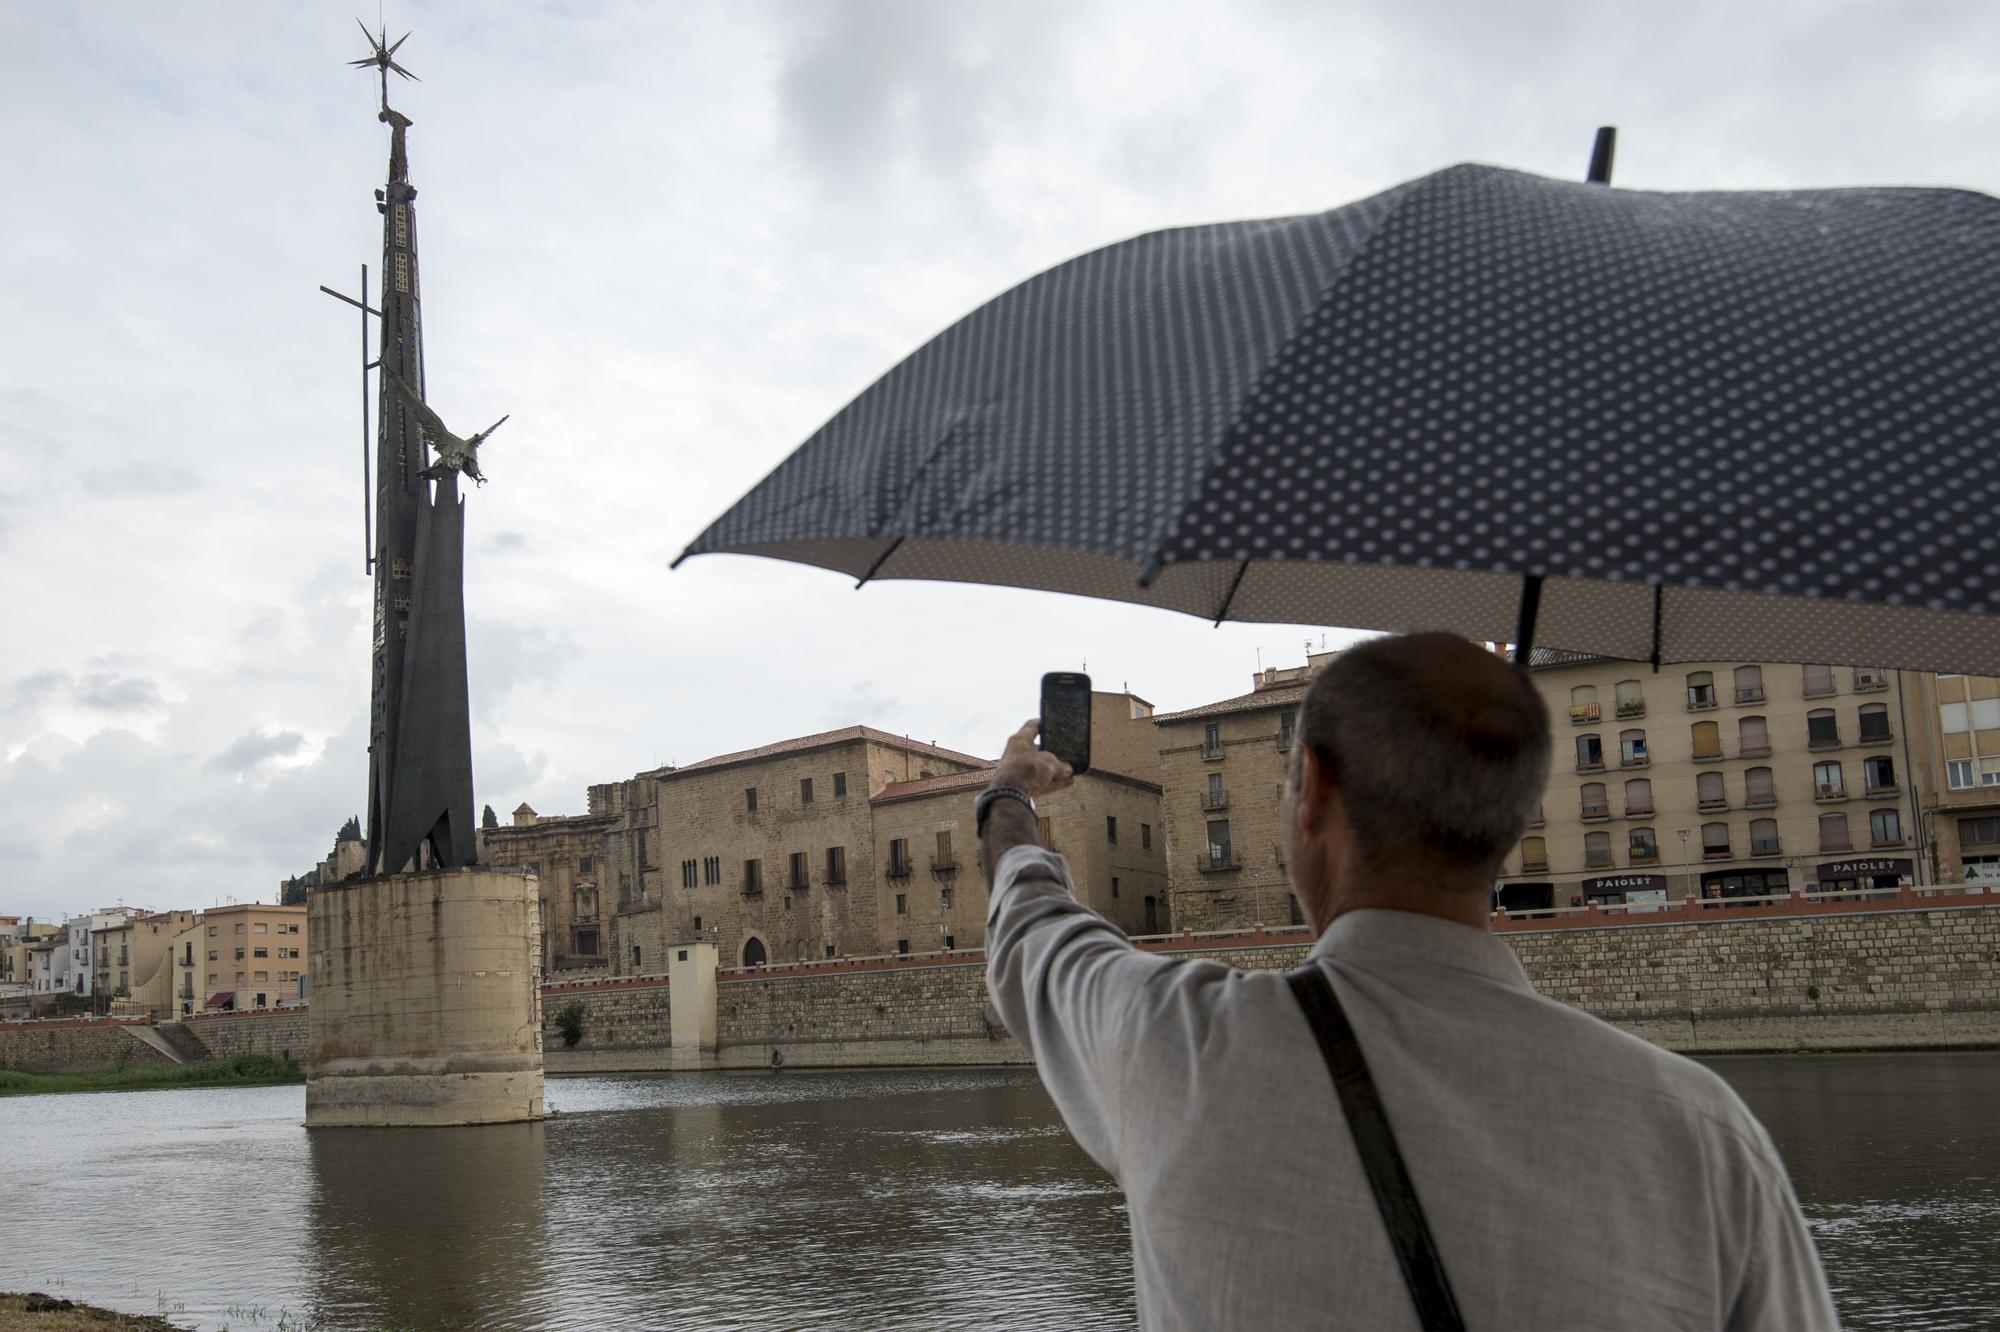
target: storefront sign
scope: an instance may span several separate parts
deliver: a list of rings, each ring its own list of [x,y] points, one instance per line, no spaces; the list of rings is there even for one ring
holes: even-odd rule
[[[1640,900],[1664,900],[1666,881],[1665,875],[1647,874],[1629,874],[1625,875],[1606,876],[1584,880],[1584,889],[1587,895],[1594,897],[1622,893],[1630,899],[1633,894],[1654,891],[1662,894],[1661,898]]]
[[[1892,876],[1909,877],[1912,873],[1913,862],[1908,859],[1876,858],[1858,858],[1821,864],[1817,869],[1821,882],[1879,876]]]

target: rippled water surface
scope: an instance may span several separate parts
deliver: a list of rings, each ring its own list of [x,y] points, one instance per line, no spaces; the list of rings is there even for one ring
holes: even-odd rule
[[[14,1202],[0,1236],[0,1289],[40,1288],[207,1327],[590,1328],[1130,1326],[1134,1319],[1123,1202],[1114,1184],[1071,1144],[1045,1095],[1026,1069],[551,1079],[548,1100],[562,1115],[543,1125],[457,1130],[350,1130],[305,1134],[299,1087],[0,1100],[0,1194]],[[1966,1053],[1729,1059],[1715,1062],[1770,1126],[1808,1209],[1849,1327],[1978,1328],[2000,1321],[2000,1055]]]

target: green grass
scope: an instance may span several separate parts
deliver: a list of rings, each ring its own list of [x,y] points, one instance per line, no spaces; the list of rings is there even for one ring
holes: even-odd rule
[[[281,1061],[264,1056],[244,1055],[228,1059],[176,1065],[156,1064],[128,1066],[120,1069],[83,1073],[36,1073],[0,1070],[0,1096],[82,1092],[136,1091],[189,1087],[252,1086],[303,1083],[306,1071],[294,1060]]]

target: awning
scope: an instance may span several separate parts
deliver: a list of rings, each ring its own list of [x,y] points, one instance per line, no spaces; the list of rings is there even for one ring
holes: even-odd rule
[[[234,991],[218,992],[211,995],[206,1002],[205,1007],[210,1008],[233,1007]]]

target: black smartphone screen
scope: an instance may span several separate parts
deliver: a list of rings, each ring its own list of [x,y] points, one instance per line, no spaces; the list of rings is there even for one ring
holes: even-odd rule
[[[1076,774],[1088,771],[1090,760],[1091,682],[1088,675],[1074,672],[1054,672],[1043,675],[1041,691],[1041,749],[1067,762]]]

